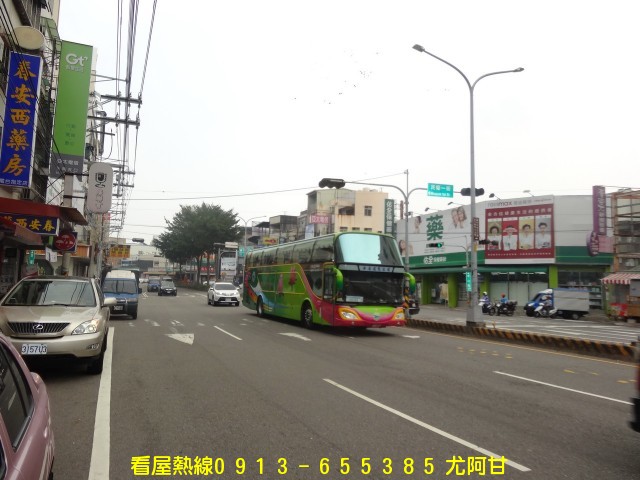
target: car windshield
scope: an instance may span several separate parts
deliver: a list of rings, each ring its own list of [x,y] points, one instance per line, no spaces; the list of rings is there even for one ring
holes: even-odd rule
[[[135,281],[130,280],[114,279],[106,279],[103,284],[103,293],[115,293],[134,294],[138,293],[138,289]]]
[[[216,283],[213,287],[217,290],[236,290],[236,286],[230,283]]]
[[[85,307],[91,307],[96,306],[96,301],[93,289],[89,281],[76,280],[38,280],[34,279],[21,282],[15,290],[4,300],[3,305],[14,306],[38,306],[59,305]]]
[[[162,281],[161,283],[161,287],[164,288],[175,288],[175,286],[173,282],[171,281]]]
[[[149,279],[148,283],[151,284],[158,284],[161,282],[157,279]]]

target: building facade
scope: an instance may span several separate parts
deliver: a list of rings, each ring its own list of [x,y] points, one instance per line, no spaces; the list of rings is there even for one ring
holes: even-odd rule
[[[587,289],[590,293],[591,308],[604,309],[607,305],[601,281],[610,270],[613,260],[613,240],[611,232],[610,207],[606,205],[604,217],[597,217],[598,208],[595,194],[576,196],[558,196],[530,197],[496,201],[478,202],[476,208],[479,224],[478,249],[478,281],[480,292],[487,291],[491,299],[498,299],[502,293],[522,306],[539,291],[551,287],[565,287]],[[453,208],[412,218],[409,222],[409,246],[410,270],[416,277],[420,286],[421,303],[440,303],[452,306],[466,305],[471,297],[468,285],[470,248],[474,248],[469,206],[459,205]],[[405,222],[398,222],[398,239],[404,239]],[[595,220],[604,221],[603,227]]]

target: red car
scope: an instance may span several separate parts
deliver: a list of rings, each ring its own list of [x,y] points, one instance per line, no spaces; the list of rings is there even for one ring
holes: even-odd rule
[[[53,480],[52,469],[55,451],[54,435],[52,431],[49,399],[46,387],[39,375],[30,371],[18,352],[4,335],[0,334],[0,480]]]

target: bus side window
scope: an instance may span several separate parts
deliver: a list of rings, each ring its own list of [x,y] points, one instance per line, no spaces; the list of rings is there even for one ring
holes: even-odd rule
[[[312,258],[312,262],[317,262],[321,263],[328,262],[333,260],[333,256],[334,250],[333,245],[334,237],[328,237],[316,241],[313,249]]]
[[[333,298],[334,293],[335,275],[332,270],[325,270],[324,275],[324,299],[329,300]]]
[[[312,290],[315,295],[320,296],[322,295],[322,273],[319,271],[310,271],[306,272],[312,287]]]
[[[309,262],[311,255],[311,251],[312,243],[305,242],[299,245],[296,245],[293,252],[293,259],[294,263],[299,263],[304,264]]]
[[[291,246],[280,246],[277,252],[276,263],[279,265],[291,263],[291,259],[293,247]]]

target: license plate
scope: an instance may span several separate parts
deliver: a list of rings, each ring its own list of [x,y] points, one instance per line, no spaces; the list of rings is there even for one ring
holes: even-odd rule
[[[114,306],[114,310],[123,310],[123,306]]]
[[[47,354],[47,344],[22,344],[21,349],[21,353],[24,355],[43,355]]]

